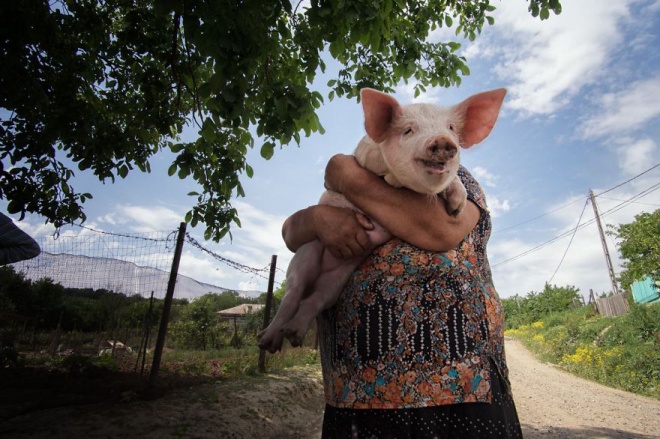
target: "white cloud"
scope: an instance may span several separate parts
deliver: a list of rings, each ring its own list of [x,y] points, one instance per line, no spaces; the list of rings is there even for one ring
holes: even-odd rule
[[[180,263],[179,272],[181,274],[202,282],[209,283],[214,285],[223,286],[223,282],[232,277],[225,265],[220,264],[219,262],[188,247],[182,255]]]
[[[176,230],[184,218],[184,214],[165,207],[157,206],[116,205],[114,213],[106,215],[102,217],[103,221],[109,222],[112,226],[121,224],[131,228],[133,231],[140,232]]]
[[[241,281],[243,282],[239,282],[239,289],[245,291],[259,290],[263,290],[263,285],[257,282],[253,281]]]
[[[657,163],[658,159],[658,149],[656,143],[649,138],[638,140],[633,140],[623,143],[617,148],[617,152],[620,158],[620,168],[628,175],[635,175],[640,173],[649,168],[649,164]]]
[[[496,24],[494,28],[497,37],[487,51],[482,48],[474,49],[477,53],[493,54],[496,64],[495,70],[501,79],[512,82],[508,86],[510,94],[507,107],[517,110],[524,115],[549,114],[568,104],[570,98],[586,85],[593,83],[603,75],[603,68],[607,65],[610,53],[619,47],[623,36],[617,24],[629,15],[628,8],[631,1],[604,2],[597,0],[565,3],[562,13],[541,23],[530,15],[525,2],[501,2],[495,12]],[[499,38],[503,39],[508,43],[503,45]]]
[[[509,200],[505,200],[501,201],[498,197],[492,196],[488,198],[488,207],[492,217],[495,218],[501,216],[505,212],[512,210],[510,205]]]
[[[415,89],[416,81],[409,81],[411,82],[399,84],[396,88],[396,92],[402,96],[401,101],[402,104],[415,103],[419,103],[438,104],[440,89],[438,88],[427,88],[427,92],[422,92],[419,96],[415,97]]]
[[[496,187],[497,177],[493,174],[489,172],[486,168],[480,166],[476,166],[470,171],[478,181],[484,184],[489,187]]]
[[[250,204],[236,200],[232,203],[238,211],[241,222],[241,229],[235,228],[236,233],[240,230],[240,240],[250,244],[261,249],[265,252],[281,251],[285,246],[282,238],[281,229],[286,217],[269,213],[257,208]],[[238,240],[238,235],[236,234]]]
[[[600,114],[589,119],[584,123],[581,129],[583,136],[587,138],[624,134],[638,128],[660,116],[660,79],[660,75],[656,77],[632,83],[625,89],[615,93],[609,93],[602,96],[599,101],[601,109]]]

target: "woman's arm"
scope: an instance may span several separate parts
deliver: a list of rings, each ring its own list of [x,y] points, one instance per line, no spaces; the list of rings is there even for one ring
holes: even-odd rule
[[[369,247],[370,242],[365,230],[373,229],[373,225],[365,216],[346,208],[342,208],[325,205],[314,205],[295,213],[285,220],[282,229],[283,238],[288,248],[294,252],[302,245],[318,238],[334,256],[340,259],[348,259],[363,254]]]
[[[465,208],[455,217],[448,214],[444,204],[444,199],[417,193],[405,188],[395,188],[389,185],[379,177],[358,165],[353,156],[340,154],[332,157],[326,168],[326,187],[341,193],[351,202],[395,236],[426,251],[445,251],[455,248],[476,225],[480,216],[480,210],[474,203],[468,200]]]

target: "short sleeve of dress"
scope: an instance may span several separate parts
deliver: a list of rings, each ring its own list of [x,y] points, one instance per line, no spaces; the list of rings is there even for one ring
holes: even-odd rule
[[[466,189],[468,199],[472,201],[479,206],[482,211],[489,213],[484,192],[480,185],[474,178],[467,169],[462,166],[460,166],[457,174]]]

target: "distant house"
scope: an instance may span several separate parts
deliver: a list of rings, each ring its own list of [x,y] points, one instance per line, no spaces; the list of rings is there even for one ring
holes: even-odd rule
[[[660,292],[658,287],[656,283],[652,278],[647,276],[644,280],[634,282],[631,286],[633,296],[635,303],[660,303]]]
[[[240,324],[244,322],[246,316],[253,313],[257,312],[266,305],[261,304],[242,304],[235,307],[223,310],[217,312],[221,320],[233,320],[233,327],[234,335],[231,342],[233,345],[237,347],[241,345],[238,334],[238,328]]]
[[[262,309],[266,305],[260,304],[242,304],[225,310],[217,311],[220,318],[224,320],[232,320],[236,323],[243,321],[248,314],[257,312]]]

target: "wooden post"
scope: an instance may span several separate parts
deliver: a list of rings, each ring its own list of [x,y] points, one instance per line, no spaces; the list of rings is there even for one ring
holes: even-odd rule
[[[610,278],[612,286],[612,290],[614,294],[619,294],[615,275],[610,256],[608,248],[602,226],[594,195],[592,189],[589,192],[592,205],[595,215],[596,222],[598,227],[600,237],[603,249]]]
[[[168,323],[175,287],[186,229],[186,222],[181,222],[179,228],[173,261],[171,270],[160,323],[158,336],[154,352],[154,356],[149,380],[150,384],[154,384],[159,368],[167,330]]]
[[[136,372],[141,357],[141,371],[140,375],[142,376],[144,372],[146,358],[146,354],[148,346],[149,340],[149,335],[152,323],[151,318],[153,307],[154,291],[151,291],[149,306],[148,311],[145,317],[144,322],[144,329],[143,334],[141,340],[140,348],[136,362],[135,369]]]
[[[593,289],[590,289],[590,300],[589,298],[590,303],[594,303],[593,304],[594,309],[597,314],[602,314],[599,309],[597,300],[596,299],[594,294]]]
[[[263,330],[267,327],[270,321],[270,314],[272,306],[273,296],[273,291],[274,279],[277,257],[277,255],[272,255],[267,293],[266,302],[264,313],[264,319],[262,329]],[[261,372],[265,372],[265,359],[266,351],[262,349],[259,356],[258,369]]]

